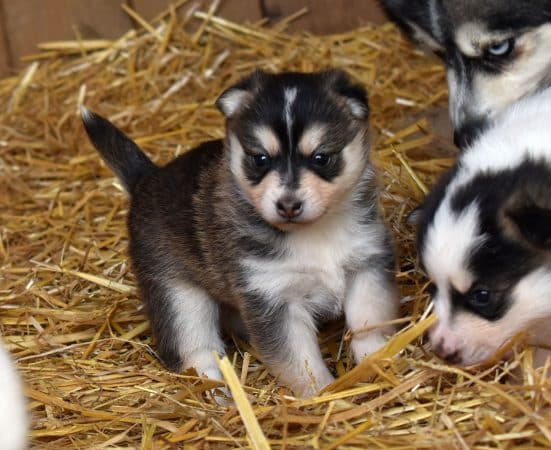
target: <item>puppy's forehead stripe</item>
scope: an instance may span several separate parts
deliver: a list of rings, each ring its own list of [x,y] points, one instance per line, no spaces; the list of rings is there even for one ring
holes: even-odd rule
[[[291,146],[291,140],[293,124],[292,106],[296,99],[298,90],[297,87],[293,87],[289,88],[284,88],[284,121],[286,125],[290,146]]]

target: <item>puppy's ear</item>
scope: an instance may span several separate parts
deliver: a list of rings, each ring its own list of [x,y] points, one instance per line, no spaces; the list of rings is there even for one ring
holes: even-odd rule
[[[364,87],[354,82],[346,72],[338,69],[334,69],[323,73],[330,89],[340,97],[344,99],[351,113],[354,118],[363,121],[367,119],[369,114],[369,109],[367,97],[367,93]]]
[[[502,223],[505,233],[512,237],[540,250],[551,251],[551,188],[546,179],[539,182],[534,178],[529,184],[513,194],[503,209],[501,216]]]
[[[412,226],[416,226],[420,225],[421,221],[423,218],[425,211],[425,205],[426,204],[422,203],[411,211],[407,216],[406,218],[406,222],[407,224]]]
[[[551,209],[543,208],[535,205],[526,205],[521,207],[506,211],[506,218],[514,228],[515,234],[520,237],[526,242],[533,246],[546,251],[551,251]]]
[[[249,103],[253,96],[255,90],[267,74],[261,70],[257,70],[248,77],[243,79],[222,93],[216,101],[215,103],[218,108],[226,118],[230,118],[243,109]]]
[[[415,1],[407,0],[380,0],[379,2],[389,18],[399,26],[411,40],[431,51],[438,53],[445,51],[431,31],[434,22],[439,22],[443,20],[443,13],[442,8],[437,2],[431,6],[429,0],[419,0]]]

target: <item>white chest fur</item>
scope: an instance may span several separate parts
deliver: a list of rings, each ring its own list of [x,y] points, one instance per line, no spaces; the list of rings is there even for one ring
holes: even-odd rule
[[[299,302],[310,309],[338,315],[341,311],[347,288],[347,271],[369,256],[382,251],[383,239],[381,233],[385,231],[377,224],[363,224],[351,214],[350,215],[329,217],[321,222],[290,233],[286,238],[281,256],[273,259],[259,258],[248,258],[242,263],[247,272],[249,288],[262,294],[270,301],[277,303],[282,302]]]

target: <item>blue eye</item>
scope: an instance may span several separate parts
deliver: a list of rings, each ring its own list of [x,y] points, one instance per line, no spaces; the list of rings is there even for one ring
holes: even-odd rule
[[[475,307],[485,307],[489,305],[491,301],[492,297],[490,291],[483,289],[478,289],[480,290],[475,290],[469,293],[468,300],[471,305]]]
[[[269,156],[265,154],[256,154],[251,156],[253,163],[257,168],[262,169],[266,168],[269,166],[271,161]]]
[[[513,51],[515,44],[515,38],[511,38],[506,40],[494,43],[488,47],[486,51],[488,56],[497,57],[504,57],[509,55]]]
[[[319,152],[321,153],[315,153],[311,158],[312,162],[316,167],[321,168],[326,167],[329,163],[331,160],[331,156],[327,154],[323,153]]]

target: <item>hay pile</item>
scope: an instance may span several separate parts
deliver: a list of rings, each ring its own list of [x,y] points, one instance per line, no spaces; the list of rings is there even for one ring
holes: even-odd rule
[[[32,446],[40,449],[97,448],[269,448],[459,448],[546,448],[551,445],[549,381],[531,368],[531,350],[519,352],[511,362],[470,372],[442,365],[425,348],[419,336],[433,318],[422,318],[427,304],[426,281],[416,269],[412,229],[404,225],[404,216],[421,198],[440,172],[454,162],[449,144],[432,132],[429,117],[447,102],[443,67],[406,44],[393,26],[367,27],[343,34],[323,37],[284,33],[285,23],[273,29],[234,24],[187,6],[176,8],[116,41],[84,41],[49,43],[22,74],[0,81],[0,317],[3,335],[25,379],[33,417]],[[135,280],[128,266],[125,220],[128,201],[110,171],[106,169],[86,138],[76,111],[81,102],[108,117],[134,138],[157,163],[163,163],[206,140],[223,136],[222,118],[212,104],[221,90],[258,66],[268,70],[313,70],[341,66],[369,86],[375,157],[382,174],[383,204],[400,249],[401,272],[397,275],[404,298],[405,332],[394,339],[388,347],[353,371],[341,324],[332,325],[321,334],[322,348],[330,365],[341,377],[329,392],[309,400],[295,400],[271,378],[245,343],[229,344],[230,359],[221,365],[236,390],[242,384],[248,397],[234,393],[239,409],[218,407],[206,392],[213,384],[192,374],[171,374],[161,367],[152,350],[148,324],[135,290]],[[522,369],[516,379],[507,376],[514,367]]]

